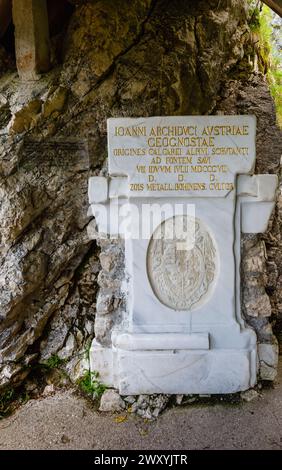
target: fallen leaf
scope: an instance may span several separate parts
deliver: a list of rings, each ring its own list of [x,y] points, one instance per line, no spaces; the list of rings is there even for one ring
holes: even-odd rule
[[[123,415],[119,416],[115,418],[114,419],[115,422],[119,424],[125,422],[127,420],[127,416],[126,415]]]

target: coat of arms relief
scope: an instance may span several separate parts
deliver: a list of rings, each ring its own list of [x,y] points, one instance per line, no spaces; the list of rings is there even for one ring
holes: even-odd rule
[[[203,301],[211,290],[216,278],[217,262],[217,256],[215,244],[205,225],[198,219],[191,216],[181,216],[183,215],[170,218],[161,223],[156,229],[153,234],[150,241],[147,254],[147,267],[148,275],[152,289],[154,293],[161,303],[175,310],[193,310]]]

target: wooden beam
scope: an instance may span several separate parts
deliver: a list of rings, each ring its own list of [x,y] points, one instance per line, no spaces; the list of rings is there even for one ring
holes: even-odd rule
[[[263,4],[264,3],[268,6],[276,13],[281,17],[282,17],[282,0],[263,0]]]
[[[49,31],[48,16],[46,0],[13,0],[13,20],[15,27],[15,42],[17,67],[20,78],[24,80],[34,80],[38,79],[40,73],[48,71],[50,67],[50,46]]]

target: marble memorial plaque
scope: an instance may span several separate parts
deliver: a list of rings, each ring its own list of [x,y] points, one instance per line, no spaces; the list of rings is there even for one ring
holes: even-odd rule
[[[170,197],[174,196],[213,197],[223,197],[235,188],[235,175],[239,173],[248,173],[252,170],[255,159],[255,118],[251,116],[226,116],[178,117],[158,117],[131,119],[108,119],[109,163],[109,175],[127,175],[129,192],[131,197]]]
[[[256,383],[257,365],[257,339],[254,331],[246,325],[241,313],[240,286],[240,255],[241,233],[258,233],[265,230],[274,205],[277,180],[276,175],[254,175],[256,121],[254,116],[174,116],[141,118],[112,118],[108,120],[109,175],[89,178],[89,200],[99,234],[109,237],[118,236],[125,239],[125,272],[122,286],[126,307],[116,315],[117,321],[112,329],[110,345],[106,346],[94,339],[91,350],[91,369],[100,372],[101,380],[110,386],[117,388],[121,394],[158,393],[232,393],[252,387]],[[149,226],[148,237],[135,231],[126,231],[125,226],[135,230],[141,224]],[[105,320],[97,315],[96,322]]]

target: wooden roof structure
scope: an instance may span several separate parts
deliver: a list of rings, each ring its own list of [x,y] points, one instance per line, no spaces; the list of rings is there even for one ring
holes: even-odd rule
[[[264,3],[269,7],[276,13],[281,17],[282,17],[282,0],[262,0],[263,2]]]

